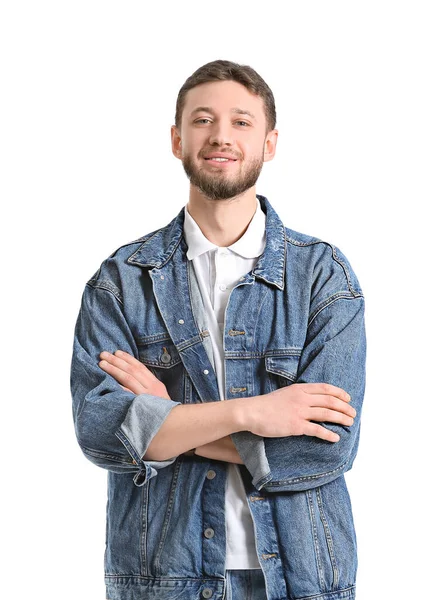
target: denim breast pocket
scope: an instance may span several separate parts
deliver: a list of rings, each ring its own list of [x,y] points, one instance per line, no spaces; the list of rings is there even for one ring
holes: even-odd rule
[[[184,369],[180,355],[168,333],[159,333],[147,336],[139,337],[136,340],[138,349],[139,359],[166,387],[170,398],[180,402],[183,395],[184,373]]]
[[[293,353],[284,354],[285,350],[279,350],[278,353],[272,354],[265,356],[266,384],[266,393],[270,392],[285,386],[290,385],[296,382],[301,350],[297,351],[292,350]]]

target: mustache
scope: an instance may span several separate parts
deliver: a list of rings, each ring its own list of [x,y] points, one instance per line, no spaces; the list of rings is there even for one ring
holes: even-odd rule
[[[200,157],[204,158],[209,154],[216,152],[222,153],[227,155],[230,158],[238,160],[241,157],[237,155],[232,153],[229,149],[220,149],[216,150],[212,149],[209,149],[200,153],[199,152]]]

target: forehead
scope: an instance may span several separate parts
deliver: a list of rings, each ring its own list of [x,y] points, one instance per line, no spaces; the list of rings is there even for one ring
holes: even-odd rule
[[[257,122],[265,121],[265,113],[263,100],[236,81],[221,81],[201,84],[188,91],[186,95],[183,110],[183,117],[188,117],[200,107],[205,107],[210,108],[213,112],[218,114],[236,112],[241,114],[241,111],[246,111],[253,115]]]

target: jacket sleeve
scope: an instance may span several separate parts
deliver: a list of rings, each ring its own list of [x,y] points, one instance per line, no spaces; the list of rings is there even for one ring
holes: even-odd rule
[[[298,366],[296,383],[329,383],[344,389],[351,395],[351,405],[358,411],[352,426],[324,423],[320,424],[341,435],[339,442],[330,442],[311,436],[292,436],[275,438],[255,436],[249,432],[240,432],[232,436],[245,465],[252,476],[252,483],[258,488],[272,492],[305,490],[325,484],[335,479],[351,468],[357,452],[359,438],[361,413],[365,387],[366,342],[364,318],[365,304],[357,279],[343,255],[334,247],[335,256],[340,257],[339,267],[345,264],[347,279],[340,277],[341,283],[339,288],[331,286],[337,283],[338,275],[331,275],[329,281],[325,281],[314,302],[309,317],[305,341]],[[334,263],[335,272],[339,271]]]
[[[364,297],[341,297],[327,304],[316,314],[309,327],[306,344],[301,355],[298,370],[297,383],[325,382],[342,388],[351,395],[351,404],[357,412],[353,426],[325,423],[320,423],[341,436],[339,442],[329,442],[316,437],[304,436],[293,436],[282,438],[264,438],[265,452],[270,467],[271,477],[264,486],[267,491],[298,491],[319,486],[331,481],[350,469],[356,456],[359,438],[361,413],[365,386],[365,366],[366,344],[364,321]]]
[[[72,410],[77,440],[85,456],[98,466],[116,473],[134,473],[134,483],[138,486],[144,485],[149,479],[157,475],[157,470],[173,463],[176,457],[163,461],[144,461],[143,457],[149,445],[172,409],[181,403],[148,394],[136,395],[123,389],[117,381],[98,366],[100,353],[105,350],[113,353],[119,348],[138,358],[137,347],[132,333],[124,316],[121,295],[113,282],[107,279],[94,277],[87,283],[82,297],[81,306],[75,328],[71,373]]]

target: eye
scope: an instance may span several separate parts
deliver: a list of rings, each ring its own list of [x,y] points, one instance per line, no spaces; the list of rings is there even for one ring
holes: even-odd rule
[[[203,118],[196,120],[195,123],[199,123],[203,121],[208,121],[210,120],[206,118]]]
[[[237,123],[242,123],[247,126],[249,126],[249,123],[248,123],[244,121],[237,121]]]

